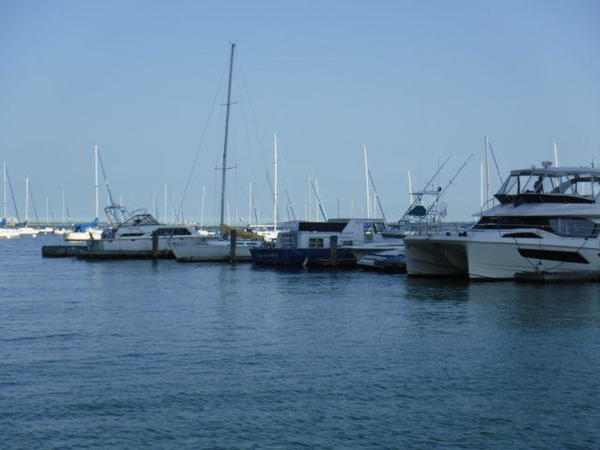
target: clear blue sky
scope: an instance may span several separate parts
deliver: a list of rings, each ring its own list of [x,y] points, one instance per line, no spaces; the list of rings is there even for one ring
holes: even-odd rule
[[[200,152],[200,160],[184,205],[186,217],[199,218],[202,185],[207,189],[206,216],[216,213],[216,168],[222,147],[224,87],[221,83],[231,40],[239,44],[234,79],[230,162],[238,168],[230,172],[229,197],[231,216],[247,217],[248,182],[253,182],[264,220],[270,215],[269,190],[264,172],[270,167],[272,132],[278,132],[281,157],[280,183],[286,185],[298,214],[304,212],[307,174],[318,177],[319,189],[328,214],[334,217],[339,196],[342,216],[364,213],[364,186],[361,145],[368,145],[370,165],[388,217],[396,220],[407,206],[407,170],[412,170],[415,186],[424,181],[447,155],[453,156],[440,181],[442,185],[470,152],[476,155],[446,196],[450,218],[468,218],[479,206],[479,167],[483,150],[483,135],[489,135],[503,172],[552,158],[552,141],[557,141],[562,165],[584,165],[600,158],[600,3],[596,1],[335,1],[313,2],[285,1],[0,1],[0,160],[7,160],[23,215],[24,177],[29,175],[39,214],[45,216],[45,200],[48,196],[55,216],[60,216],[60,191],[66,189],[72,216],[84,219],[93,217],[93,144],[99,144],[112,188],[129,208],[152,208],[153,191],[161,198],[163,184],[168,184],[175,198],[181,195],[217,91],[219,100]]]

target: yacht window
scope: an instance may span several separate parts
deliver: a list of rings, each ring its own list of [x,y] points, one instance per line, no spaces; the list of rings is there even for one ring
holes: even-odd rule
[[[351,240],[344,240],[346,241],[342,241],[342,245],[345,246],[353,246],[353,241]]]
[[[167,236],[180,235],[191,235],[191,232],[186,228],[162,228],[157,230],[157,234],[160,236],[169,235]]]
[[[549,224],[553,232],[559,236],[572,237],[583,237],[587,238],[596,237],[599,231],[597,224],[589,219],[583,218],[564,218],[560,217],[558,218],[553,218],[549,219]]]
[[[504,229],[527,228],[532,228],[544,230],[564,237],[597,237],[600,231],[600,226],[591,220],[586,218],[568,217],[551,218],[536,216],[485,216],[473,227],[476,229]]]
[[[123,237],[137,237],[142,236],[146,233],[124,233],[120,236]]]
[[[324,242],[323,238],[309,238],[309,248],[323,248],[324,246]]]

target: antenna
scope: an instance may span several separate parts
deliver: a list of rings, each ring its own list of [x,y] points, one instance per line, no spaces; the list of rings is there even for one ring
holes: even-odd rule
[[[557,144],[554,140],[553,144],[554,156],[555,167],[559,167],[558,154]]]

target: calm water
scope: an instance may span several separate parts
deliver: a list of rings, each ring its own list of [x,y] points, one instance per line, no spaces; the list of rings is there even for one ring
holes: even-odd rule
[[[599,448],[600,440],[600,285],[590,283],[558,285],[424,281],[358,271],[318,272],[265,270],[248,265],[179,264],[173,261],[84,262],[72,259],[41,259],[40,246],[57,238],[0,240],[0,447],[5,448],[369,448],[559,448]]]

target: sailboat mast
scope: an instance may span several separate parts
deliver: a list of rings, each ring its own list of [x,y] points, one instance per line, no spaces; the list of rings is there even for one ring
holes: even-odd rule
[[[4,161],[3,164],[3,185],[4,189],[3,198],[3,217],[7,219],[7,170],[6,161]]]
[[[278,210],[277,212],[278,204],[278,170],[277,163],[278,165],[277,158],[277,136],[274,132],[274,143],[273,152],[274,156],[273,163],[274,180],[273,191],[273,228],[275,232],[277,229],[277,222]]]
[[[66,195],[64,190],[62,190],[62,223],[65,224],[66,224]]]
[[[98,173],[98,145],[95,145],[94,148],[95,162],[94,167],[95,165],[95,218],[97,219],[99,216],[99,194]]]
[[[28,214],[29,202],[29,177],[26,177],[25,180],[26,187],[25,204],[25,222],[28,223],[28,218],[29,218]]]
[[[366,201],[366,216],[367,218],[371,218],[371,212],[370,201],[369,178],[368,166],[367,151],[366,145],[363,145],[364,160],[365,176]]]
[[[225,129],[223,153],[222,164],[221,200],[220,211],[220,224],[221,232],[223,232],[225,208],[225,196],[227,161],[227,149],[228,139],[229,123],[231,100],[232,79],[233,71],[233,63],[234,59],[235,43],[231,43],[231,48],[229,70],[228,91],[227,95],[226,112]]]
[[[200,225],[202,228],[204,224],[204,212],[205,198],[205,194],[206,190],[204,186],[202,189],[201,206]]]
[[[490,199],[490,191],[489,172],[488,149],[488,139],[486,135],[484,139],[484,143],[485,149],[484,147],[485,155],[485,163],[484,161],[485,167],[485,205],[486,203],[486,206]]]

